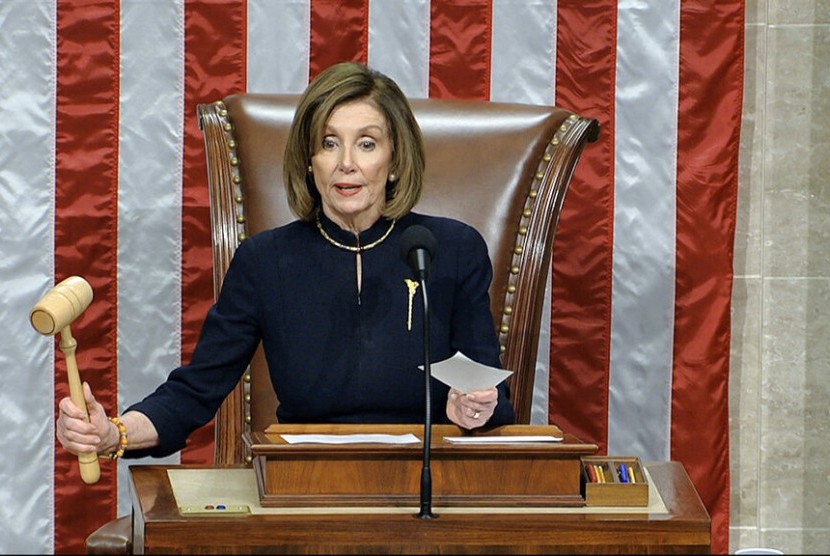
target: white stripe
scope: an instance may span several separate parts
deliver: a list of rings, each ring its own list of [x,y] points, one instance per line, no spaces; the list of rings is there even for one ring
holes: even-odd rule
[[[56,7],[54,1],[17,0],[0,2],[0,106],[0,277],[0,335],[3,339],[0,355],[0,389],[2,408],[0,412],[0,446],[4,447],[0,467],[0,554],[54,553],[54,339],[36,333],[27,319],[31,308],[54,284],[53,251],[54,238],[55,138],[55,97]]]
[[[626,0],[619,3],[618,24],[615,151],[615,202],[609,429],[609,453],[626,453],[652,460],[668,460],[670,455],[670,414],[674,316],[677,118],[679,46],[679,0],[656,2]]]
[[[181,325],[182,157],[183,136],[184,24],[184,0],[136,0],[122,3],[121,19],[120,74],[118,261],[118,413],[154,390],[180,362]],[[127,464],[178,462],[178,455],[165,459],[119,461],[118,502],[119,515],[129,512],[130,501]]]
[[[370,0],[369,12],[368,64],[375,69],[384,73],[397,82],[403,92],[410,98],[427,98],[429,94],[430,4],[428,0]]]
[[[309,80],[310,0],[248,0],[248,50],[247,83],[248,91],[256,93],[260,92],[300,94],[305,88]]]
[[[492,101],[499,101],[546,105],[553,105],[554,99],[556,40],[556,0],[493,0],[491,62],[491,85],[490,96]]]
[[[552,105],[555,97],[556,20],[557,0],[493,0],[491,60],[491,102],[514,102],[545,105]],[[530,418],[532,424],[547,424],[549,419],[550,337],[550,311],[552,296],[551,283],[548,279],[545,294],[545,308],[540,326],[540,332]]]
[[[530,424],[543,425],[548,425],[550,420],[549,411],[549,390],[551,372],[550,365],[551,314],[552,296],[552,286],[549,270],[544,302],[544,309],[540,327],[539,342],[537,352],[537,356],[531,407]]]

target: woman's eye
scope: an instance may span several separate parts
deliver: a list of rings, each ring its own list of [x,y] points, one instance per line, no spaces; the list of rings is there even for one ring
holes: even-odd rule
[[[329,137],[327,137],[322,140],[322,148],[328,150],[335,148],[336,148],[337,144],[335,140]]]
[[[360,145],[363,150],[373,150],[376,144],[373,140],[365,139],[360,142]]]

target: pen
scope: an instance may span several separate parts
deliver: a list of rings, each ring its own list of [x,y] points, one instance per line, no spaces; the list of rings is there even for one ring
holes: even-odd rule
[[[591,464],[586,464],[585,468],[587,473],[589,477],[590,482],[594,483],[598,482],[598,478],[595,470],[593,465]]]
[[[621,476],[621,481],[624,483],[628,483],[630,482],[629,477],[629,475],[627,467],[625,463],[621,463],[619,467]]]

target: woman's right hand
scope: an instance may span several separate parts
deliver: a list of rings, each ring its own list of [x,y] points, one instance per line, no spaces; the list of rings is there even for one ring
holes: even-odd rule
[[[109,453],[118,442],[118,434],[117,429],[109,420],[102,405],[96,401],[88,383],[83,383],[84,396],[89,414],[89,421],[87,421],[85,412],[74,404],[69,396],[59,400],[59,414],[56,423],[56,438],[66,450],[75,455],[83,453]]]

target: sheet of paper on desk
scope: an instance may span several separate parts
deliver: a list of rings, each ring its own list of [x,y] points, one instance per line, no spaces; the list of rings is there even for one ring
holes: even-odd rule
[[[433,363],[430,368],[432,376],[449,386],[465,393],[478,390],[484,390],[494,387],[511,375],[512,371],[504,370],[481,364],[470,359],[458,351],[454,356],[437,363]],[[418,367],[423,370],[423,365]]]
[[[516,435],[514,436],[507,435],[503,436],[473,436],[451,437],[444,437],[445,440],[451,443],[464,444],[516,444],[527,443],[550,442],[559,442],[563,440],[562,437],[547,435]]]
[[[394,444],[405,444],[420,443],[420,439],[413,434],[403,434],[399,435],[385,434],[282,434],[281,437],[289,444],[311,443],[330,444],[348,444],[371,443]]]

